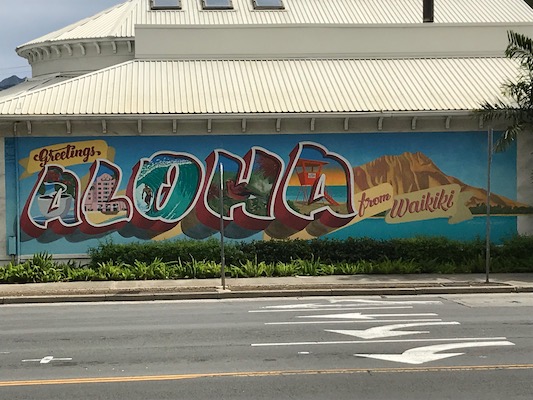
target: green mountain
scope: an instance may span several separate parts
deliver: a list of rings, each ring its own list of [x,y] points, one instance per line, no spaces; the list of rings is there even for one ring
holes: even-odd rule
[[[25,81],[27,79],[23,78],[20,78],[14,75],[12,76],[7,78],[1,81],[0,82],[0,91],[4,90],[19,84],[20,83]]]

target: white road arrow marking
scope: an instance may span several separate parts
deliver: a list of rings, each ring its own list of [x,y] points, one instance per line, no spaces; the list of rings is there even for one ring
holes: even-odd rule
[[[393,309],[412,309],[412,306],[394,306],[386,307],[382,306],[376,307],[370,307],[366,306],[362,307],[347,307],[345,306],[341,308],[337,307],[333,308],[304,308],[296,309],[298,308],[280,309],[271,309],[251,310],[247,312],[254,313],[265,313],[288,312],[301,312],[324,311],[342,311],[365,310],[370,310]],[[332,307],[331,305],[327,307]]]
[[[295,325],[318,324],[364,324],[373,323],[380,322],[378,323],[405,322],[438,322],[443,320],[439,319],[433,318],[435,319],[401,319],[379,320],[380,321],[372,320],[352,320],[354,321],[346,320],[312,321],[298,321],[276,322],[267,322],[263,325]]]
[[[362,305],[366,307],[367,303],[361,304],[325,304],[309,303],[304,304],[292,304],[288,305],[268,306],[262,307],[262,309],[277,309],[275,310],[282,309],[306,309],[327,308],[338,308],[358,306]],[[374,304],[375,303],[370,303],[371,306],[382,305],[382,303]],[[389,303],[383,303],[383,305],[389,305]],[[392,303],[391,305],[397,305]]]
[[[307,304],[293,304],[287,305],[271,306],[261,307],[264,309],[292,309],[297,308],[295,309],[306,308],[311,308],[330,307],[334,305],[325,305],[313,303],[309,303]]]
[[[52,356],[46,356],[41,359],[32,359],[22,360],[22,362],[38,362],[41,364],[47,364],[51,362],[52,361],[70,361],[73,359],[71,358],[55,358]]]
[[[330,304],[345,303],[351,302],[352,303],[369,304],[376,305],[380,304],[389,305],[431,305],[442,304],[442,301],[396,301],[380,300],[358,299],[329,299]]]
[[[407,350],[401,354],[354,354],[355,356],[390,361],[411,364],[420,364],[456,356],[462,355],[465,353],[455,353],[435,354],[442,351],[463,348],[495,346],[513,346],[514,343],[507,341],[489,341],[487,342],[473,342],[453,343],[436,345],[414,348]]]
[[[439,314],[433,313],[428,313],[406,314],[373,314],[351,313],[344,313],[342,314],[315,315],[298,316],[298,318],[328,318],[335,319],[374,319],[377,317],[400,317],[423,316],[436,316]]]
[[[325,330],[328,332],[336,333],[368,339],[373,339],[389,337],[428,333],[430,331],[395,331],[396,329],[400,329],[421,326],[446,325],[459,325],[459,322],[423,322],[419,323],[397,324],[373,327],[365,330]]]

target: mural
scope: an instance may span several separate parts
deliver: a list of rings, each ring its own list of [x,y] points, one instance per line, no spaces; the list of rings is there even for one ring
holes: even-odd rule
[[[472,238],[484,234],[484,220],[474,217],[485,215],[486,208],[486,137],[484,133],[431,133],[300,135],[153,137],[113,137],[95,140],[83,138],[66,142],[64,138],[12,138],[6,140],[6,149],[17,155],[15,162],[6,161],[6,169],[18,193],[6,193],[10,201],[8,232],[14,230],[18,221],[21,229],[20,242],[26,254],[47,250],[59,253],[84,252],[100,240],[109,238],[116,242],[136,240],[161,240],[181,237],[204,239],[219,233],[222,212],[225,237],[237,240],[364,236],[381,238],[433,234],[459,238]],[[490,200],[495,234],[502,238],[516,233],[516,215],[533,212],[533,206],[516,202],[516,150],[494,155],[492,193]]]

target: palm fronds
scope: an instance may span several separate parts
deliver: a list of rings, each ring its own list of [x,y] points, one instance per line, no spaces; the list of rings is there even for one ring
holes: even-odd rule
[[[500,120],[509,122],[508,126],[497,142],[495,146],[496,151],[503,151],[508,148],[510,144],[516,140],[518,135],[525,132],[531,133],[533,126],[533,39],[519,33],[512,31],[508,31],[508,45],[505,51],[505,56],[510,59],[514,59],[518,61],[520,65],[520,71],[515,81],[508,81],[502,85],[502,94],[506,100],[501,99],[493,103],[485,102],[480,105],[481,108],[473,112],[481,117],[484,122]]]
[[[525,35],[512,31],[508,31],[508,45],[505,51],[505,57],[512,59],[516,59],[520,61],[522,66],[530,70],[532,69],[533,63],[533,40]]]

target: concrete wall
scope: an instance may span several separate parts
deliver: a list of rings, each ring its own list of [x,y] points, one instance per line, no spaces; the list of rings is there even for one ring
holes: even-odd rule
[[[517,144],[517,173],[518,177],[517,182],[517,200],[529,204],[533,203],[533,135],[531,132],[527,132],[519,136]],[[518,217],[518,233],[521,234],[533,235],[533,215],[527,215]]]

